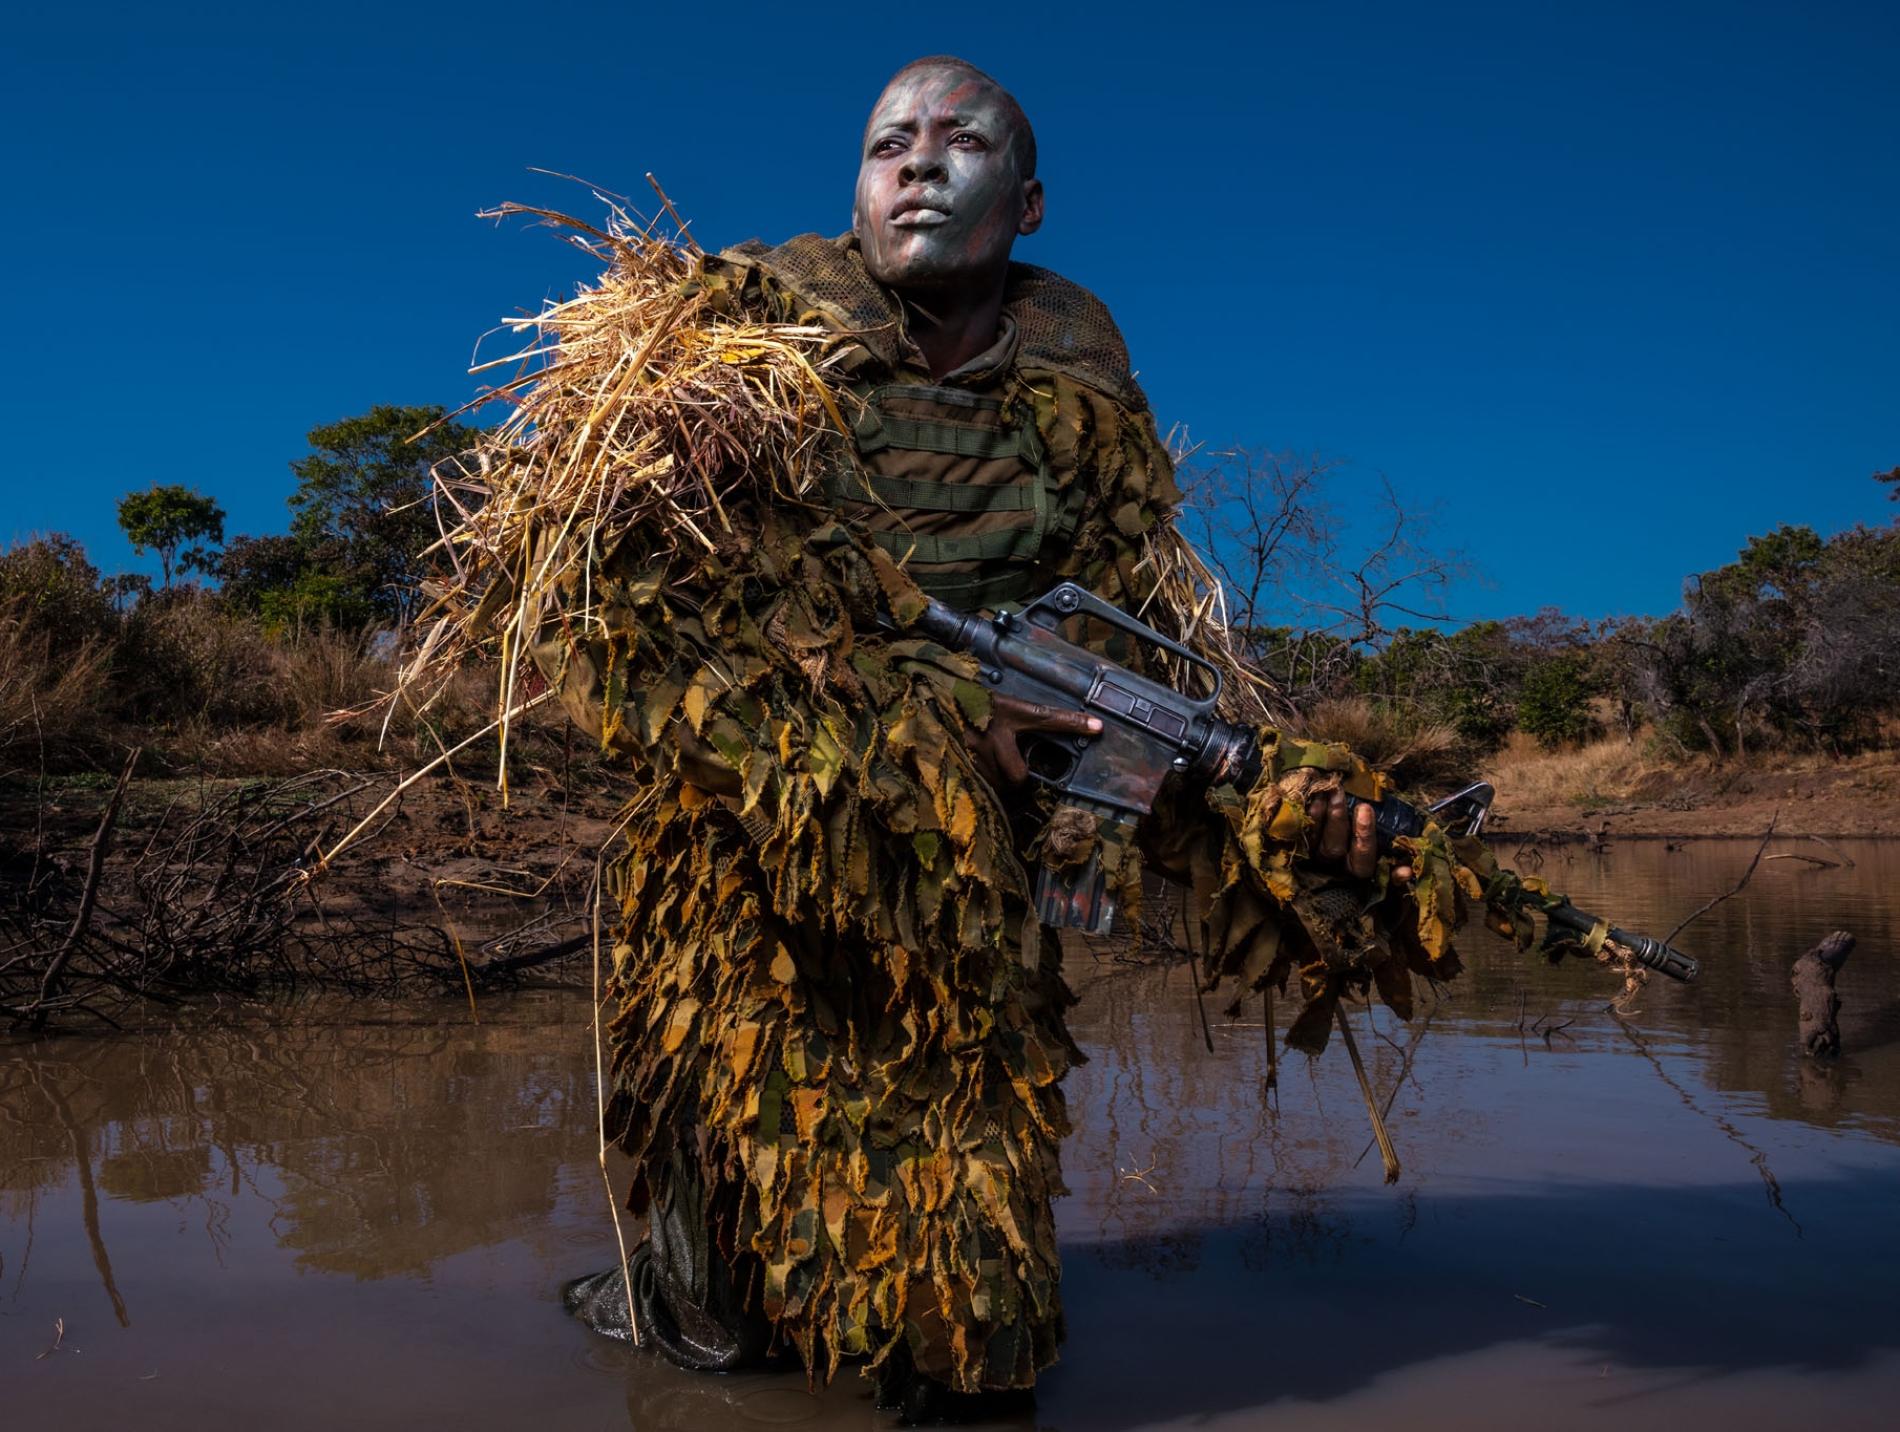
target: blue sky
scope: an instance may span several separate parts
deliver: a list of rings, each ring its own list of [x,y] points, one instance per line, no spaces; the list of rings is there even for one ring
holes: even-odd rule
[[[0,351],[6,539],[57,528],[80,536],[107,570],[136,565],[112,522],[116,496],[155,481],[194,484],[226,505],[230,531],[282,530],[293,459],[308,428],[383,402],[459,402],[473,340],[497,319],[564,290],[586,269],[543,232],[477,222],[474,211],[500,199],[586,203],[539,166],[631,193],[655,170],[707,245],[846,227],[861,119],[888,72],[920,53],[960,52],[1016,90],[1038,129],[1050,219],[1017,253],[1097,290],[1117,314],[1160,418],[1208,442],[1317,453],[1348,462],[1345,497],[1389,478],[1483,574],[1453,594],[1459,616],[1498,615],[1553,604],[1585,616],[1669,610],[1686,573],[1726,562],[1749,535],[1788,520],[1827,530],[1895,515],[1868,474],[1900,462],[1900,8],[1889,4],[1336,4],[866,7],[847,29],[832,7],[550,4],[57,6],[9,22],[0,71],[11,333]]]

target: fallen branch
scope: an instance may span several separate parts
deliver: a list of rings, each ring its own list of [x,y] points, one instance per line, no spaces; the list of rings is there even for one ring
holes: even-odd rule
[[[67,936],[45,971],[36,1000],[17,1015],[36,1031],[45,1028],[49,1006],[62,976],[90,926],[97,903],[98,890],[112,833],[127,789],[143,749],[135,746],[130,753],[89,847],[87,873],[78,910]]]
[[[1672,945],[1683,930],[1714,908],[1739,893],[1749,882],[1761,861],[1778,822],[1779,812],[1777,808],[1752,860],[1741,878],[1733,888],[1711,900],[1680,923],[1663,939],[1663,944]]]

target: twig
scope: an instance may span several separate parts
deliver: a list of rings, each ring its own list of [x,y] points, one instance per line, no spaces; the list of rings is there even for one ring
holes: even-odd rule
[[[591,925],[589,936],[592,948],[593,993],[592,1024],[595,1070],[598,1150],[597,1157],[615,1236],[622,1278],[622,1291],[627,1303],[630,1340],[637,1346],[640,1341],[638,1315],[631,1286],[630,1259],[620,1217],[620,1207],[607,1162],[608,1148],[606,1117],[608,1099],[601,1033],[601,907],[604,890],[604,867],[609,849],[641,807],[637,802],[629,805],[615,828],[601,843],[596,860],[591,902]]]
[[[1343,1001],[1335,1005],[1336,1021],[1340,1030],[1371,1120],[1375,1140],[1379,1147],[1384,1165],[1384,1180],[1387,1184],[1397,1181],[1400,1175],[1400,1164],[1366,1073],[1349,1024]]]
[[[1263,1086],[1263,1096],[1277,1088],[1278,1076],[1275,1017],[1272,985],[1263,985],[1263,1027],[1265,1034],[1267,1073]]]
[[[1404,1048],[1399,1074],[1384,1104],[1382,1114],[1389,1114],[1410,1073],[1416,1052],[1429,1030],[1441,1003],[1435,1002],[1418,1031],[1409,1041]],[[1369,1142],[1355,1161],[1354,1167],[1358,1166],[1376,1145],[1376,1139]]]
[[[554,944],[521,954],[488,960],[471,967],[475,974],[483,976],[514,972],[552,962],[590,947],[595,937],[591,930]]]
[[[43,1029],[46,1023],[47,1007],[60,978],[91,923],[110,838],[125,794],[143,749],[135,747],[130,753],[89,848],[87,874],[79,909],[64,941],[45,972],[36,1001],[24,1012],[33,1030]]]
[[[1839,858],[1840,862],[1848,868],[1855,868],[1856,862],[1843,851],[1818,835],[1809,835],[1806,839],[1823,846]]]
[[[1152,1194],[1160,1192],[1149,1180],[1148,1175],[1154,1173],[1157,1162],[1157,1156],[1151,1153],[1150,1161],[1145,1167],[1138,1169],[1118,1169],[1118,1182],[1138,1182]]]
[[[1675,927],[1663,940],[1664,945],[1672,945],[1684,929],[1714,908],[1739,893],[1748,884],[1760,862],[1777,825],[1779,813],[1777,809],[1752,860],[1741,878],[1733,888],[1709,901]]]

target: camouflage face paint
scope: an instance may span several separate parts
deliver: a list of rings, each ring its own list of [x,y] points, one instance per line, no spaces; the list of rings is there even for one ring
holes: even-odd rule
[[[1015,237],[1039,228],[1043,211],[1040,182],[1021,178],[1013,106],[992,84],[966,70],[950,66],[928,66],[899,75],[880,97],[867,126],[855,197],[854,224],[868,270],[878,281],[901,291],[924,291],[1000,282]]]

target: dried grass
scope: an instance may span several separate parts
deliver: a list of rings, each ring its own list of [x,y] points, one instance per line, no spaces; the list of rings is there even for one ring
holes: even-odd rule
[[[554,604],[558,584],[575,582],[579,598],[563,602],[562,615],[578,639],[605,633],[593,596],[599,563],[631,532],[657,556],[681,546],[717,547],[738,537],[728,507],[739,491],[765,492],[788,504],[808,500],[846,423],[825,381],[839,335],[817,326],[751,324],[716,316],[706,294],[685,291],[697,250],[604,198],[611,212],[606,231],[554,212],[505,204],[491,216],[535,215],[606,266],[601,278],[572,297],[505,326],[531,340],[508,357],[481,364],[475,373],[512,369],[517,374],[478,401],[509,400],[515,409],[454,471],[437,470],[439,503],[446,527],[441,544],[454,574],[433,596],[422,642],[403,674],[404,687],[425,710],[438,699],[444,681],[478,651],[499,659],[502,742],[521,699],[524,654]]]
[[[1482,775],[1508,796],[1511,808],[1527,810],[1564,806],[1583,808],[1632,800],[1653,790],[1657,778],[1672,773],[1679,777],[1684,768],[1681,760],[1663,761],[1647,753],[1644,744],[1613,736],[1568,749],[1548,751],[1523,732],[1514,732],[1504,747],[1487,762]]]
[[[89,638],[73,649],[59,650],[54,634],[29,619],[24,600],[16,599],[0,607],[0,759],[12,763],[24,752],[47,747],[87,750],[102,742],[112,652],[109,642]]]
[[[1311,705],[1298,720],[1298,730],[1306,737],[1344,743],[1375,768],[1389,772],[1403,785],[1423,785],[1469,775],[1464,745],[1455,730],[1446,724],[1420,719],[1401,709],[1356,696],[1322,700]]]

